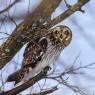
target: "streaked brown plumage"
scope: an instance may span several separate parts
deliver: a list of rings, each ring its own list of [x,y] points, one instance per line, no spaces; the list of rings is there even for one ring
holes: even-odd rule
[[[24,75],[28,73],[29,71],[29,67],[34,68],[36,66],[37,62],[41,60],[41,56],[44,55],[42,54],[46,52],[47,46],[48,42],[47,44],[47,39],[44,37],[40,39],[41,38],[39,38],[34,41],[29,42],[27,46],[23,55],[24,57],[22,64],[22,65],[21,69],[16,72],[15,72],[11,75],[9,76],[7,80],[8,82],[13,81],[15,81],[15,84],[19,82],[23,79]]]
[[[33,42],[34,41],[29,42],[26,48],[23,57],[24,55],[24,59],[23,60],[21,69],[16,72],[12,74],[8,77],[7,82],[15,81],[15,83],[17,83],[21,81],[25,76],[27,77],[28,77],[27,75],[29,75],[29,77],[30,79],[31,75],[32,70],[30,73],[30,68],[34,69],[37,68],[36,71],[37,72],[49,65],[50,62],[51,64],[51,60],[54,60],[56,58],[57,54],[60,54],[60,51],[65,48],[65,47],[69,45],[70,42],[72,37],[72,33],[70,29],[66,26],[58,26],[52,29],[47,33],[49,34],[41,38],[37,39]]]

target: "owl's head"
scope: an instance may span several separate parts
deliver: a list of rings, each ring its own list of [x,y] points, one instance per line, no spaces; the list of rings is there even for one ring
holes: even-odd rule
[[[71,30],[66,26],[58,26],[54,28],[53,28],[51,32],[50,40],[53,44],[54,45],[58,46],[62,48],[64,48],[69,45],[70,41],[71,43],[72,34]]]

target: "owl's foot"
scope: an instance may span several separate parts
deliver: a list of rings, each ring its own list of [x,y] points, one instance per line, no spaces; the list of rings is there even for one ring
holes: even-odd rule
[[[48,66],[43,69],[46,71],[50,71],[52,68],[49,66]]]

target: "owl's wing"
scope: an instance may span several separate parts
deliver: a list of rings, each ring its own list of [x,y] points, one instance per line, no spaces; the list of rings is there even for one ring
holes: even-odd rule
[[[43,54],[46,52],[48,44],[47,39],[44,37],[40,38],[41,39],[34,41],[36,42],[31,41],[27,46],[23,55],[24,57],[23,64],[22,62],[22,67],[28,66],[32,68],[36,68],[35,67],[37,63],[37,62],[41,60]]]
[[[44,37],[42,38],[41,38],[37,40],[34,42],[32,41],[28,43],[24,53],[23,55],[24,59],[23,60],[21,69],[15,72],[9,76],[6,82],[16,81],[15,82],[15,84],[19,82],[23,79],[25,75],[29,73],[29,68],[33,68],[31,69],[35,68],[38,62],[39,61],[40,61],[43,55],[46,51],[48,43],[46,38]]]

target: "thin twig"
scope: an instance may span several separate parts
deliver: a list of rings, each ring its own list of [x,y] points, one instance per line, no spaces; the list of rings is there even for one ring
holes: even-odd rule
[[[55,86],[49,89],[46,89],[46,90],[39,93],[27,94],[30,95],[46,95],[52,93],[57,90],[58,90],[57,86]]]
[[[16,3],[20,2],[20,0],[15,0],[14,2],[7,7],[1,11],[0,10],[0,14],[1,14],[8,11],[9,9],[13,7]]]
[[[34,77],[30,79],[26,82],[19,86],[14,88],[13,89],[6,92],[2,92],[0,95],[15,95],[23,91],[31,86],[32,86],[37,82],[43,78],[46,77],[47,71],[49,70],[47,66],[46,68],[39,73],[39,74]]]

